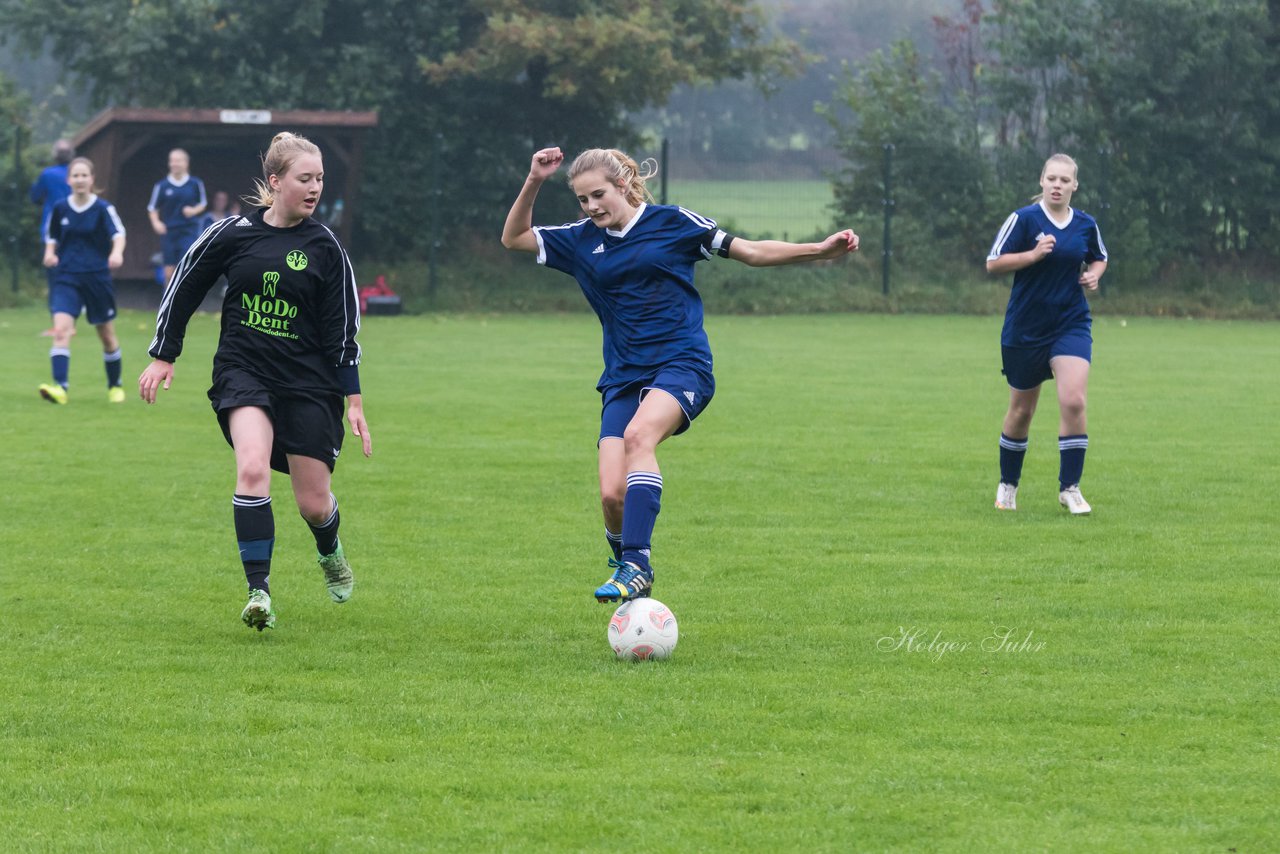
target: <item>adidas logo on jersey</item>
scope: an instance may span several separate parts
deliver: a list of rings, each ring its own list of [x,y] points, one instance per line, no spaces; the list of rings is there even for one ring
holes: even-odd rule
[[[694,405],[695,393],[692,391],[684,391],[683,393],[691,405]]]
[[[242,216],[238,220],[235,227],[252,226],[252,221],[247,218]]]
[[[601,254],[606,250],[602,242],[594,249],[592,254]]]

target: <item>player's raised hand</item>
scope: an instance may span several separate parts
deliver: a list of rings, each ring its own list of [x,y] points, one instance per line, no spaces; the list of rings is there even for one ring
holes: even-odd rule
[[[845,229],[826,238],[820,245],[818,258],[824,260],[837,258],[858,250],[860,243],[859,235],[849,229]]]
[[[155,403],[158,391],[162,387],[167,391],[170,387],[175,368],[172,363],[156,359],[147,366],[139,377],[139,389],[141,398],[149,404]]]
[[[529,176],[538,180],[544,180],[554,174],[564,161],[564,155],[557,146],[540,150],[533,155]]]

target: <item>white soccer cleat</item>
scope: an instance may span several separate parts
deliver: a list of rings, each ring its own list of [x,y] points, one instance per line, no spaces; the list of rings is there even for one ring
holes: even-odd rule
[[[1016,510],[1016,503],[1017,485],[1001,482],[998,486],[995,502],[995,509],[1012,511]]]
[[[1078,485],[1072,485],[1061,491],[1059,495],[1059,500],[1061,505],[1069,510],[1072,515],[1088,515],[1091,511],[1091,507],[1081,494]]]

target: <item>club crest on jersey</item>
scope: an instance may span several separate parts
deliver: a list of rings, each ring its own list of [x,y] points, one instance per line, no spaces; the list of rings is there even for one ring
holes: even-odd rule
[[[601,254],[606,250],[602,242],[593,250],[592,254]]]
[[[297,271],[304,270],[308,264],[307,256],[301,250],[294,250],[288,253],[285,260],[290,269]]]

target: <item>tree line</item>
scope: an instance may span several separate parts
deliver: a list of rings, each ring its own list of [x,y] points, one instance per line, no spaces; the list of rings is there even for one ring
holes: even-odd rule
[[[956,0],[956,15],[934,18],[931,37],[899,41],[855,59],[839,55],[841,39],[819,38],[820,56],[801,46],[799,30],[782,33],[763,8],[741,0],[648,0],[620,7],[598,0],[317,0],[301,5],[272,0],[240,5],[197,0],[0,0],[0,32],[8,45],[49,51],[101,106],[378,110],[381,121],[367,150],[358,251],[381,258],[420,257],[433,245],[462,246],[471,234],[493,235],[536,147],[555,143],[570,151],[601,144],[633,148],[640,140],[640,112],[666,104],[676,88],[743,79],[765,90],[819,62],[839,71],[818,101],[844,165],[833,178],[836,220],[855,223],[871,238],[884,211],[885,146],[893,146],[894,257],[907,266],[942,269],[980,261],[1002,217],[1033,194],[1043,157],[1062,149],[1081,162],[1080,206],[1102,217],[1116,279],[1143,282],[1214,268],[1271,270],[1280,252],[1280,212],[1273,186],[1280,157],[1279,0]],[[539,215],[573,217],[571,198],[548,196]],[[435,233],[425,226],[429,207],[445,212]]]
[[[194,0],[0,0],[0,34],[30,50],[47,50],[88,89],[95,104],[146,107],[377,110],[381,120],[367,150],[359,249],[386,259],[422,254],[433,242],[458,240],[475,229],[496,236],[509,200],[522,182],[531,152],[550,143],[572,150],[605,144],[631,145],[637,137],[625,114],[665,100],[677,83],[773,75],[797,66],[801,53],[791,41],[772,38],[761,9],[738,0],[648,0],[624,8],[597,0],[314,0],[302,4],[272,0],[234,4]],[[428,233],[426,210],[433,205],[442,210],[441,234]]]
[[[1280,1],[1244,0],[1003,0],[989,4],[966,0],[961,16],[936,19],[936,53],[928,60],[913,42],[900,42],[878,52],[845,75],[827,109],[845,165],[835,182],[838,209],[858,222],[884,212],[886,146],[893,146],[891,181],[895,260],[921,268],[983,258],[1003,216],[1032,197],[1043,159],[1056,151],[1070,153],[1081,165],[1077,205],[1103,219],[1105,240],[1116,258],[1108,277],[1134,285],[1174,284],[1225,272],[1271,278],[1280,254],[1280,204],[1274,188],[1280,159]]]

